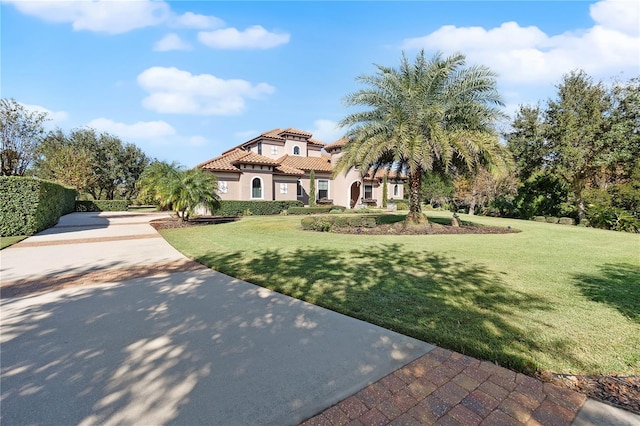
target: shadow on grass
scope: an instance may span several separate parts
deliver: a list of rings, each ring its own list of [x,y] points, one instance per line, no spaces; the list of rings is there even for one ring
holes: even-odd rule
[[[499,275],[473,262],[458,262],[439,254],[407,251],[400,244],[386,244],[367,250],[355,249],[348,253],[330,249],[300,248],[293,250],[263,250],[251,255],[245,252],[217,253],[210,252],[195,259],[217,270],[291,296],[431,343],[529,373],[538,368],[530,354],[549,352],[575,365],[581,365],[581,361],[571,356],[571,345],[564,341],[542,342],[535,339],[531,330],[520,326],[527,310],[553,310],[546,298],[520,293],[506,286]]]
[[[598,274],[584,275],[578,275],[574,276],[574,280],[582,293],[592,301],[606,304],[616,309],[622,314],[637,323],[640,323],[640,266],[626,263],[620,263],[616,264],[604,264]]]

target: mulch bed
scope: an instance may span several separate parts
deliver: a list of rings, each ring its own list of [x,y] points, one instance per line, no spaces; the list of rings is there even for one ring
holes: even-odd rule
[[[197,226],[228,223],[239,220],[239,217],[227,216],[221,216],[219,217],[201,217],[190,219],[187,221],[183,221],[177,218],[163,218],[150,221],[150,225],[157,230],[180,228],[185,228]]]
[[[538,373],[538,378],[544,381],[582,393],[591,398],[640,414],[640,376],[601,376],[583,375],[557,374],[549,372]]]

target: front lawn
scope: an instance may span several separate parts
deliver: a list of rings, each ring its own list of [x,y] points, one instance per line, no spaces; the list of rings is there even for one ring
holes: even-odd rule
[[[522,233],[491,235],[352,235],[301,231],[300,216],[253,216],[229,224],[162,230],[162,235],[173,245],[188,256],[221,272],[396,331],[441,346],[522,371],[547,370],[564,373],[609,374],[640,374],[640,235],[571,226],[481,217],[471,219],[477,223],[521,229]]]

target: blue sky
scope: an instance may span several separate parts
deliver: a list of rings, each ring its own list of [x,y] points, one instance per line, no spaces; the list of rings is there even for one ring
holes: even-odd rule
[[[640,2],[628,0],[580,1],[515,1],[333,2],[307,1],[293,2],[141,1],[1,1],[1,97],[13,98],[32,109],[50,112],[49,126],[66,130],[88,126],[120,136],[125,141],[137,144],[148,156],[193,166],[265,131],[278,127],[294,127],[313,132],[316,138],[331,143],[345,132],[335,124],[349,112],[341,102],[345,95],[359,88],[354,77],[375,72],[374,63],[391,66],[398,65],[403,49],[411,58],[423,47],[428,54],[463,52],[470,63],[487,65],[499,74],[498,84],[509,114],[520,104],[543,102],[555,94],[555,86],[566,72],[581,68],[597,80],[628,79],[640,75]]]

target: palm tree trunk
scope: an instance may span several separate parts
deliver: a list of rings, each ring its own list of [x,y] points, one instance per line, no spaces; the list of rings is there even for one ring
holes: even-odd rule
[[[409,174],[409,212],[405,220],[409,223],[425,223],[426,219],[421,210],[421,200],[420,193],[421,185],[422,169]]]

